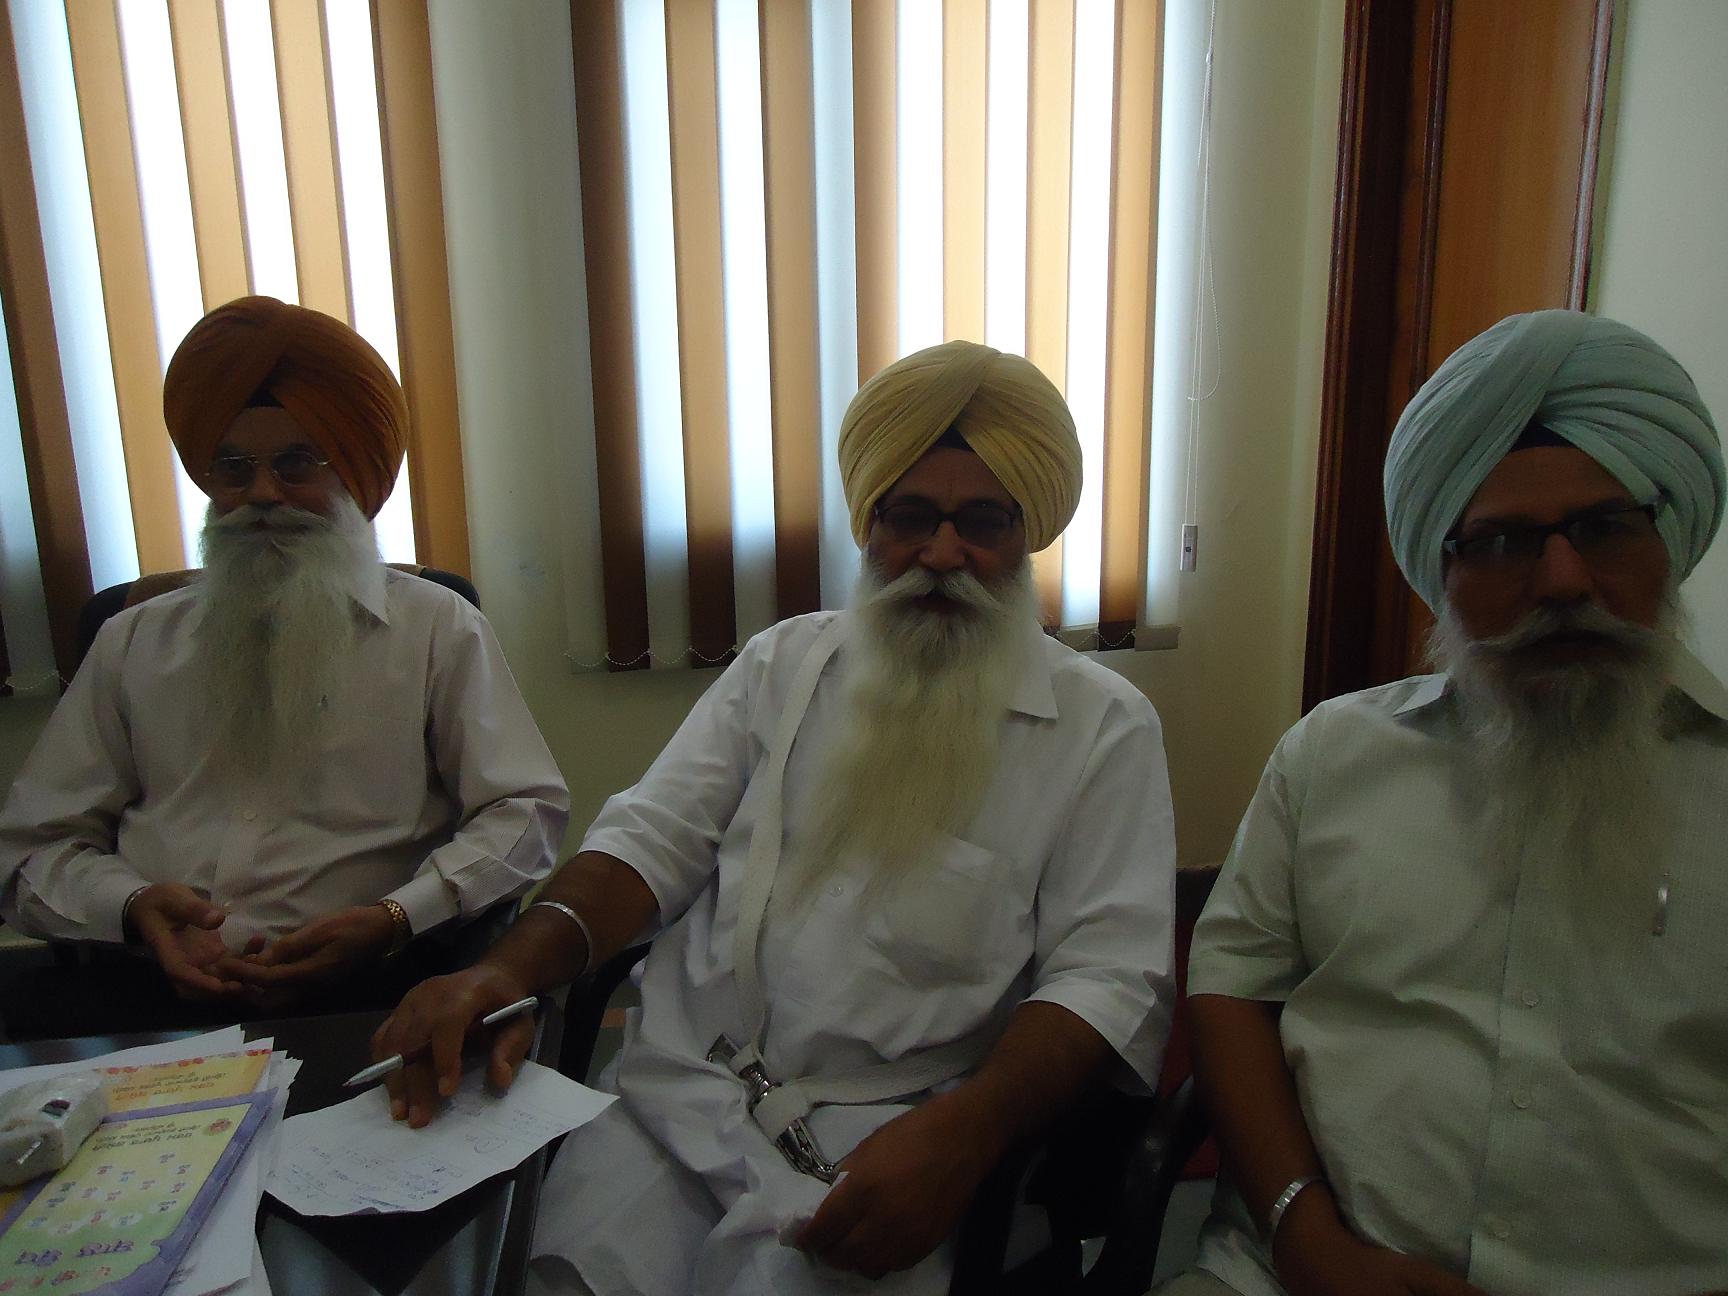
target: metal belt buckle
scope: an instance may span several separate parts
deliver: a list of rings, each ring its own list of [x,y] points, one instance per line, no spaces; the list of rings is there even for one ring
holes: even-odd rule
[[[838,1176],[838,1168],[825,1158],[804,1120],[796,1117],[773,1141],[787,1162],[797,1171],[831,1184]],[[723,1034],[717,1037],[706,1056],[707,1061],[727,1066],[747,1089],[747,1110],[752,1113],[765,1096],[779,1086],[770,1079],[759,1062],[737,1068],[733,1065],[740,1050]]]

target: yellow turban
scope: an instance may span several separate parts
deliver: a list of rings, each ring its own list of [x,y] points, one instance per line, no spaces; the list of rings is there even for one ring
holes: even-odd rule
[[[287,411],[326,458],[367,518],[375,516],[389,495],[404,456],[408,424],[407,405],[399,383],[378,353],[349,326],[325,314],[262,295],[232,301],[207,314],[185,337],[169,365],[164,382],[163,404],[166,426],[189,476],[201,485],[216,448],[236,417],[260,393],[267,393]]]
[[[1072,416],[1056,387],[1028,360],[972,342],[957,340],[918,351],[881,370],[858,391],[843,418],[839,439],[839,465],[855,540],[864,546],[872,525],[874,503],[951,427],[958,431],[1023,509],[1029,551],[1041,551],[1063,532],[1077,505],[1082,485],[1082,456]]]

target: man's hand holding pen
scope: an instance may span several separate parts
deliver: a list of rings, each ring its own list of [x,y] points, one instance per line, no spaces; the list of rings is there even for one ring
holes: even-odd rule
[[[393,1118],[420,1129],[431,1121],[442,1100],[454,1095],[460,1082],[464,1043],[483,1018],[530,997],[529,991],[501,969],[483,963],[450,975],[431,978],[414,988],[373,1034],[370,1051],[378,1063],[399,1055],[408,1061],[384,1077]],[[496,1022],[488,1048],[487,1079],[495,1089],[507,1089],[531,1047],[536,1027],[531,1012]]]

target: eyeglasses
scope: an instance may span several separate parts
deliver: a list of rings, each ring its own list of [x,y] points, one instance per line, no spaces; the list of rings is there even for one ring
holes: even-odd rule
[[[204,475],[215,489],[228,492],[242,491],[251,486],[260,462],[264,463],[277,482],[287,488],[309,485],[329,462],[304,449],[287,449],[268,456],[237,455],[214,458]]]
[[[905,500],[886,504],[878,502],[874,509],[875,518],[894,542],[905,544],[921,542],[933,537],[944,522],[951,522],[961,541],[981,548],[995,548],[1005,543],[1021,516],[1021,509],[987,501],[969,502],[950,512],[941,511],[927,501]]]
[[[1655,533],[1655,520],[1670,501],[1664,494],[1651,501],[1572,514],[1553,524],[1512,526],[1486,533],[1443,540],[1442,551],[1468,567],[1484,571],[1511,572],[1535,566],[1551,536],[1562,535],[1583,561],[1596,566],[1610,566],[1636,553]]]

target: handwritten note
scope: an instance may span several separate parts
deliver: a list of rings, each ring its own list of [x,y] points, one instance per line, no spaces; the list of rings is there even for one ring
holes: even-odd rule
[[[461,1088],[429,1126],[419,1131],[389,1119],[388,1100],[381,1086],[343,1104],[294,1117],[281,1127],[276,1163],[266,1191],[303,1216],[421,1211],[430,1208],[496,1173],[513,1168],[542,1145],[597,1116],[614,1098],[573,1082],[550,1068],[526,1062],[507,1093],[499,1096],[487,1090],[481,1069],[465,1073]]]

